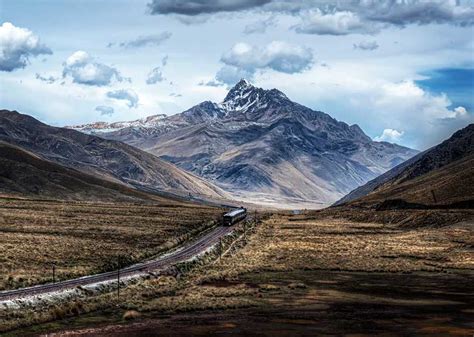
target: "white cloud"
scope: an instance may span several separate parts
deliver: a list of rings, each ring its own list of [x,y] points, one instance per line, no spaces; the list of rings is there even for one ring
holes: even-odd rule
[[[138,106],[139,98],[135,91],[131,89],[119,89],[121,90],[110,91],[106,93],[107,97],[118,100],[126,101],[129,108],[135,108]]]
[[[394,129],[384,129],[381,135],[377,137],[374,138],[375,141],[384,141],[393,143],[397,143],[403,135],[404,133],[402,130],[401,132]]]
[[[243,78],[249,79],[254,76],[254,70],[248,70],[233,66],[224,66],[217,72],[215,77],[216,81],[207,82],[207,85],[214,84],[211,86],[217,86],[218,83],[223,84],[229,85],[233,85]]]
[[[9,22],[4,22],[0,27],[0,71],[10,72],[16,69],[23,69],[28,63],[30,57],[35,57],[42,54],[52,54],[51,49],[41,43],[39,37],[35,35],[28,29],[15,26]]]
[[[309,48],[280,41],[274,41],[264,46],[260,47],[251,45],[246,43],[238,43],[234,45],[232,49],[227,52],[222,56],[221,60],[224,64],[246,70],[250,72],[254,72],[258,69],[271,69],[279,72],[288,73],[299,73],[310,68],[313,62],[313,56],[312,52]]]
[[[467,116],[468,112],[467,111],[464,107],[460,106],[458,107],[457,107],[453,110],[454,114],[451,118],[454,118]]]
[[[162,74],[161,69],[160,67],[155,67],[149,72],[147,78],[146,83],[150,85],[153,84],[155,84],[164,80],[164,78]]]
[[[63,77],[70,76],[74,83],[95,86],[102,86],[109,85],[114,79],[120,82],[124,80],[124,79],[116,68],[97,62],[87,53],[83,51],[76,51],[63,63]]]
[[[155,83],[161,82],[165,79],[162,73],[162,67],[165,67],[168,61],[168,57],[167,55],[162,58],[161,64],[162,63],[161,67],[159,66],[154,68],[148,73],[146,83],[150,85],[153,84],[157,84]]]
[[[166,31],[161,33],[152,35],[143,36],[139,36],[138,38],[120,43],[119,46],[125,48],[138,48],[148,46],[157,46],[169,39],[172,35],[172,33],[168,31]]]
[[[372,34],[377,33],[380,29],[379,25],[364,20],[355,13],[348,11],[339,11],[331,13],[323,13],[320,9],[316,9],[302,14],[302,21],[298,24],[292,27],[297,33],[327,35],[345,35],[354,33],[365,34]]]
[[[353,45],[354,49],[367,50],[374,50],[378,48],[379,46],[377,42],[375,41],[364,41],[354,44]]]
[[[404,114],[406,115],[413,114],[412,119],[416,119],[422,117],[428,120],[446,118],[452,118],[458,116],[457,112],[449,108],[451,102],[445,94],[433,95],[425,91],[411,80],[408,80],[397,83],[387,83],[381,86],[378,96],[374,101],[375,106],[387,110],[393,110],[393,106],[398,110],[400,115]]]
[[[109,116],[113,115],[115,111],[114,111],[113,107],[107,106],[97,106],[94,110],[100,112],[101,116]]]

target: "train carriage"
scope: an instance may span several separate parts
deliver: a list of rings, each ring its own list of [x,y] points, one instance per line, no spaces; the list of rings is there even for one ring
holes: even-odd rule
[[[242,207],[241,208],[235,209],[223,215],[223,225],[226,226],[230,226],[242,220],[246,217],[247,213],[247,209]]]

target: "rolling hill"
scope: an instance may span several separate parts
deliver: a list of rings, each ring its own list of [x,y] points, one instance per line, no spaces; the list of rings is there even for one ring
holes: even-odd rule
[[[346,204],[354,206],[359,206],[385,208],[470,207],[474,206],[474,124],[471,124],[455,133],[451,137],[440,144],[416,156],[410,160],[398,166],[366,184],[356,189],[334,204],[341,205]]]
[[[13,111],[0,110],[0,141],[19,147],[43,159],[110,182],[121,183],[139,189],[150,191],[175,193],[181,195],[191,194],[211,198],[224,198],[228,196],[223,190],[204,180],[150,154],[123,143],[105,139],[64,128],[53,127],[42,123],[30,116]]]
[[[265,90],[254,86],[242,79],[229,91],[222,103],[203,102],[182,113],[167,117],[161,115],[151,116],[144,120],[108,124],[96,123],[70,127],[88,133],[95,133],[105,138],[122,141],[158,156],[223,188],[238,198],[260,203],[288,207],[322,207],[328,205],[354,189],[415,155],[417,151],[394,144],[373,141],[356,125],[351,125],[336,120],[324,112],[313,110],[290,100],[286,95],[277,89]]]
[[[103,180],[76,170],[43,159],[16,146],[0,142],[0,194],[11,196],[21,196],[67,200],[83,200],[92,201],[96,200],[107,201],[117,201],[160,200],[159,197],[137,191],[122,184]]]

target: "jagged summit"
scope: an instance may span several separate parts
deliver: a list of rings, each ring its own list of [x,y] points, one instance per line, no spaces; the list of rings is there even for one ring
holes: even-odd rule
[[[292,103],[284,93],[276,89],[267,90],[256,87],[248,81],[242,78],[227,94],[223,102],[218,105],[223,109],[229,111],[235,111],[242,112],[253,111],[270,107],[272,105],[281,105],[287,103]]]

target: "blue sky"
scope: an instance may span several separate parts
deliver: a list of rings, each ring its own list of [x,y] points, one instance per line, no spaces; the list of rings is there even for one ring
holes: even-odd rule
[[[457,129],[473,122],[474,30],[474,5],[472,1],[401,0],[397,1],[336,1],[313,0],[295,2],[283,0],[197,0],[193,2],[176,0],[112,1],[16,1],[0,0],[0,90],[0,107],[27,113],[47,123],[60,126],[98,121],[130,120],[160,113],[171,114],[178,113],[204,100],[221,101],[232,83],[244,76],[257,86],[280,89],[295,101],[351,124],[358,123],[370,137],[421,149],[434,145]]]
[[[474,105],[474,68],[443,68],[430,71],[425,73],[427,79],[418,80],[417,84],[429,91],[435,93],[446,93],[452,102],[451,107],[460,106],[464,106],[468,111],[473,111]]]

